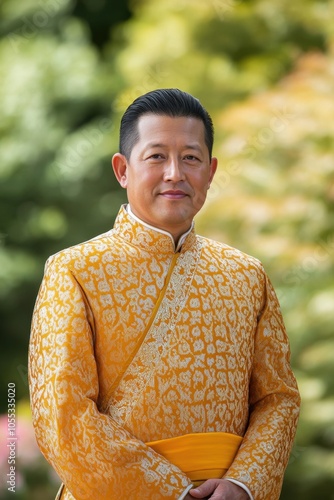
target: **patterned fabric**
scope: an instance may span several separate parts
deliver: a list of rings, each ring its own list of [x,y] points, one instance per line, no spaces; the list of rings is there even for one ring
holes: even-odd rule
[[[294,437],[299,410],[299,395],[289,362],[289,345],[275,293],[259,261],[223,244],[189,233],[180,251],[175,253],[173,241],[169,236],[149,228],[129,216],[122,206],[112,230],[94,239],[58,253],[48,260],[34,312],[29,357],[29,372],[32,408],[36,435],[41,450],[66,485],[61,499],[177,499],[191,482],[184,473],[144,443],[196,432],[226,432],[244,436],[243,442],[226,476],[246,484],[256,500],[274,500],[279,498],[282,480]]]

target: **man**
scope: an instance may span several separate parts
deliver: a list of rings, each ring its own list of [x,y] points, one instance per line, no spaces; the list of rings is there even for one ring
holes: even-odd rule
[[[223,244],[196,235],[192,219],[202,207],[217,167],[217,159],[212,157],[213,131],[211,119],[197,99],[176,89],[161,89],[141,96],[126,110],[121,123],[120,152],[115,154],[112,161],[114,172],[121,186],[127,190],[129,204],[121,208],[112,230],[89,241],[60,252],[49,259],[34,312],[29,360],[31,398],[36,435],[41,450],[64,482],[58,499],[179,499],[210,498],[214,500],[274,500],[279,498],[283,476],[294,437],[299,410],[299,395],[289,362],[289,346],[275,293],[261,265],[257,260]]]

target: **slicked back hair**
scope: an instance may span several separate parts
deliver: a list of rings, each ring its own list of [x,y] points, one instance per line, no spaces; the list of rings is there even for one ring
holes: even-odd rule
[[[141,116],[148,114],[162,115],[173,117],[191,117],[199,119],[203,122],[205,131],[205,142],[208,148],[210,159],[211,161],[214,136],[214,130],[212,120],[209,114],[197,98],[194,97],[190,94],[174,88],[168,89],[158,89],[147,93],[137,98],[126,110],[122,118],[120,128],[120,136],[119,151],[129,160],[133,147],[139,141],[138,122]]]

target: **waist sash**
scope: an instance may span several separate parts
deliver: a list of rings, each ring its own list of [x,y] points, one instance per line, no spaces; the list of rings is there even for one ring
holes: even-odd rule
[[[242,437],[234,434],[219,432],[210,432],[206,433],[194,433],[172,438],[145,443],[155,451],[163,456],[170,462],[178,467],[188,476],[195,486],[197,486],[208,479],[222,478],[232,463],[242,441]]]

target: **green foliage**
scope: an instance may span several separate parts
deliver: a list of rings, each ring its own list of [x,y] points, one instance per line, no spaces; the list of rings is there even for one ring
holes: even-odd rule
[[[333,1],[289,0],[176,0],[117,2],[56,0],[38,1],[3,0],[0,8],[3,20],[0,45],[1,144],[0,187],[0,311],[2,328],[0,409],[6,411],[7,382],[16,381],[19,399],[28,397],[26,361],[31,313],[47,256],[61,249],[110,229],[119,206],[126,199],[111,173],[110,158],[118,147],[118,125],[120,116],[136,96],[157,87],[179,87],[196,95],[210,111],[216,125],[216,153],[221,167],[209,193],[206,208],[197,219],[198,232],[226,242],[258,257],[263,261],[279,295],[291,341],[293,363],[303,397],[303,405],[296,443],[286,475],[282,499],[301,499],[333,498],[334,484],[334,413],[333,340],[334,271],[333,206],[334,202],[333,165],[334,68]],[[52,487],[46,471],[30,470],[19,498],[47,498]]]
[[[93,236],[110,228],[121,199],[121,194],[111,173],[110,158],[117,145],[111,111],[111,101],[114,91],[108,83],[108,75],[97,50],[90,42],[89,31],[83,22],[70,15],[71,2],[60,1],[42,5],[38,2],[30,2],[28,13],[22,10],[22,5],[5,2],[2,7],[8,17],[0,47],[0,65],[1,69],[0,92],[2,96],[1,143],[0,189],[1,235],[0,257],[1,269],[1,282],[0,286],[3,345],[2,350],[2,372],[5,380],[16,380],[19,397],[27,396],[27,380],[18,373],[17,366],[25,365],[31,313],[46,259],[49,255],[62,248]],[[1,386],[1,408],[5,406],[5,385]],[[7,26],[14,26],[10,32]]]
[[[269,272],[279,296],[291,342],[293,363],[300,387],[303,403],[295,449],[287,472],[282,498],[290,499],[298,491],[298,497],[309,500],[321,497],[330,498],[324,494],[333,491],[334,482],[333,425],[334,397],[333,370],[334,360],[333,319],[334,292],[333,185],[333,145],[325,138],[334,131],[329,117],[334,111],[331,96],[334,90],[332,78],[334,58],[317,53],[303,56],[292,73],[272,89],[250,97],[244,102],[231,105],[221,112],[219,119],[224,131],[224,138],[217,151],[223,167],[219,173],[205,211],[197,222],[202,232],[226,241],[261,259]]]

